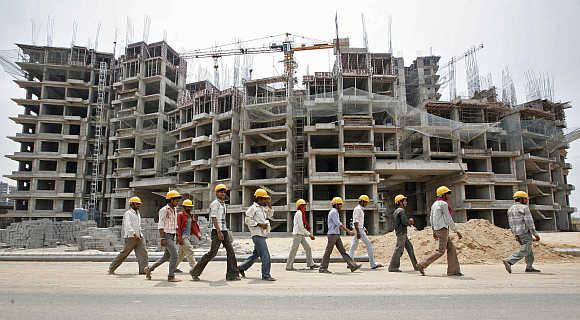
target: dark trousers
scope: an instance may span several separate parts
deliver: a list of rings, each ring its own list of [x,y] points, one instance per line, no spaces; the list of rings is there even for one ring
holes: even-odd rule
[[[239,272],[237,267],[235,253],[232,244],[232,240],[229,231],[222,231],[225,240],[221,241],[218,239],[216,230],[211,230],[211,242],[210,251],[205,254],[201,259],[195,266],[191,272],[191,276],[200,276],[206,266],[217,254],[219,248],[222,243],[226,251],[227,257],[227,266],[226,279],[230,279],[235,278],[239,276]]]
[[[239,267],[240,270],[245,271],[249,269],[253,265],[255,261],[260,257],[262,265],[261,267],[262,279],[271,278],[270,272],[271,266],[270,260],[270,256],[265,237],[257,236],[256,235],[251,237],[254,244],[253,254],[246,259]]]
[[[406,233],[401,235],[397,235],[397,240],[394,252],[391,259],[388,270],[393,271],[398,270],[400,266],[400,259],[405,249],[408,254],[414,269],[417,270],[417,262],[412,244],[408,238]]]
[[[327,235],[328,242],[324,253],[320,268],[320,270],[327,270],[330,262],[330,256],[335,246],[349,267],[352,268],[356,266],[356,265],[352,258],[347,254],[341,239],[340,235],[332,234]]]
[[[109,269],[110,272],[114,272],[126,259],[129,254],[134,250],[138,262],[139,270],[139,274],[144,274],[144,268],[147,267],[148,259],[148,255],[144,245],[144,238],[138,239],[131,237],[129,238],[125,238],[125,242],[123,250],[117,255],[111,263]]]
[[[153,264],[153,265],[148,268],[152,272],[158,267],[165,262],[169,261],[169,267],[168,278],[173,278],[175,272],[177,268],[177,260],[178,254],[176,245],[175,240],[175,234],[165,233],[165,237],[166,243],[164,251],[164,255]]]

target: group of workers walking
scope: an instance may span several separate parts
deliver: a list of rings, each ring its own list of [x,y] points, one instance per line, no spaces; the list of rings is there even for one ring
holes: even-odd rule
[[[227,185],[219,184],[214,188],[215,198],[209,208],[209,215],[211,231],[211,242],[209,251],[197,262],[194,256],[191,241],[193,237],[201,239],[201,232],[196,217],[192,212],[193,203],[188,198],[181,203],[183,211],[177,213],[176,209],[183,196],[173,189],[166,194],[166,205],[159,210],[158,230],[164,252],[162,257],[149,266],[141,225],[139,209],[142,203],[141,198],[133,197],[129,200],[130,208],[124,213],[123,224],[124,248],[110,264],[109,273],[113,274],[130,253],[134,250],[139,266],[139,274],[143,274],[150,280],[152,272],[164,262],[169,262],[168,282],[182,281],[175,278],[178,264],[186,257],[190,267],[189,273],[194,281],[198,281],[207,264],[216,256],[221,245],[225,248],[227,261],[226,280],[231,281],[241,280],[257,259],[261,259],[261,279],[265,281],[277,281],[271,274],[271,260],[267,242],[271,230],[270,221],[274,213],[268,191],[258,188],[254,193],[254,203],[245,211],[244,222],[248,227],[254,246],[253,253],[238,266],[232,242],[232,235],[226,224],[227,207],[226,201]],[[367,231],[364,225],[364,209],[370,202],[368,195],[361,195],[353,212],[352,230],[340,221],[339,213],[344,203],[342,198],[334,197],[331,201],[332,207],[327,216],[327,245],[320,265],[315,264],[312,254],[312,250],[307,238],[315,239],[308,222],[306,211],[306,201],[302,199],[296,201],[297,210],[293,218],[293,239],[286,265],[286,271],[295,271],[294,263],[299,246],[303,247],[306,257],[306,267],[312,270],[318,269],[320,273],[332,273],[328,269],[332,252],[336,247],[352,273],[362,267],[353,260],[359,241],[363,241],[366,247],[371,269],[376,269],[384,267],[375,261],[372,244],[367,235]],[[395,209],[393,213],[394,230],[396,235],[396,244],[388,268],[388,272],[400,272],[400,259],[404,251],[408,253],[413,269],[423,275],[428,266],[447,253],[447,276],[462,276],[456,248],[449,234],[450,229],[462,240],[462,234],[453,220],[449,198],[451,191],[448,187],[442,186],[436,189],[437,200],[431,206],[430,223],[437,246],[435,251],[419,263],[416,259],[413,246],[407,235],[407,227],[415,225],[415,220],[406,214],[407,196],[400,194],[394,198]],[[518,191],[513,196],[515,203],[508,211],[508,221],[512,232],[521,246],[519,250],[503,261],[506,271],[511,273],[511,266],[523,258],[527,259],[525,272],[540,272],[533,267],[534,257],[532,250],[532,241],[539,241],[539,236],[537,232],[528,205],[528,196],[526,192]],[[340,235],[342,230],[352,237],[350,252],[346,252]]]

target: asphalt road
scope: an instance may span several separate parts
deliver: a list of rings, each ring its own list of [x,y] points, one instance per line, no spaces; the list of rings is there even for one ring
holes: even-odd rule
[[[165,282],[166,268],[161,268],[154,273],[152,282],[135,274],[136,263],[125,263],[114,276],[105,275],[107,263],[75,263],[1,262],[0,267],[0,319],[260,319],[412,319],[578,319],[580,315],[580,263],[538,265],[545,271],[540,275],[526,274],[514,267],[515,274],[507,275],[502,266],[470,265],[462,267],[466,276],[462,278],[444,276],[444,266],[436,265],[428,270],[428,276],[422,277],[411,271],[396,274],[365,269],[361,272],[349,273],[343,264],[331,264],[332,275],[325,275],[310,271],[284,272],[282,264],[274,264],[272,272],[279,280],[272,283],[259,280],[259,264],[248,271],[248,279],[236,282],[224,282],[225,263],[219,262],[210,263],[200,282],[192,282],[186,274],[178,276],[183,282],[173,283]]]

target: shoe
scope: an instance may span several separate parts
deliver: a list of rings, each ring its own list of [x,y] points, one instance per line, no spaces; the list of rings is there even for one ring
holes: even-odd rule
[[[319,269],[319,273],[325,273],[329,274],[333,272],[328,271],[330,270],[324,269]]]
[[[448,276],[455,276],[460,277],[464,276],[464,274],[460,272],[452,274],[448,274]]]
[[[289,271],[295,271],[298,269],[292,268],[287,268],[284,270]]]
[[[393,270],[387,270],[390,272],[403,272],[399,269],[395,269]]]
[[[241,281],[241,278],[238,276],[234,277],[228,278],[226,278],[226,281]]]
[[[179,269],[177,269],[173,272],[176,273],[183,273],[183,271]]]
[[[537,269],[536,269],[532,267],[533,268],[527,268],[526,267],[525,272],[535,273],[538,273],[542,271]]]
[[[417,266],[413,266],[414,271],[419,271],[418,267]]]
[[[200,278],[197,276],[192,275],[192,281],[197,281],[195,282],[200,281]]]
[[[356,270],[360,269],[362,265],[360,264],[358,264],[351,268],[349,268],[351,272],[355,272]]]
[[[268,277],[266,278],[262,278],[263,281],[273,281],[271,282],[276,281],[276,279],[272,277]]]
[[[502,261],[507,272],[511,274],[512,273],[511,264],[507,261],[504,260]]]
[[[424,276],[425,276],[425,271],[423,266],[419,265],[417,265],[417,268],[421,275]]]
[[[175,277],[168,277],[168,282],[181,282],[181,281],[180,279],[176,279]]]
[[[114,271],[110,270],[108,271],[108,275],[113,275],[116,273]]]
[[[151,280],[151,269],[150,271],[149,267],[145,267],[144,271],[146,276],[147,281],[148,280]]]
[[[242,278],[246,278],[245,271],[241,269],[239,269],[239,274],[240,274]]]
[[[320,268],[320,265],[315,264],[309,267],[311,271],[312,270]]]
[[[373,269],[377,269],[385,267],[381,264],[377,264],[373,267],[370,268]]]

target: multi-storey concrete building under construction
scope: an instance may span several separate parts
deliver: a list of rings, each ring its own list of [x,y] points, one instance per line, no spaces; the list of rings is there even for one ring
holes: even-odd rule
[[[206,214],[215,184],[224,183],[229,186],[229,225],[233,231],[245,231],[242,214],[251,203],[254,190],[262,187],[270,193],[275,211],[273,231],[290,232],[295,199],[306,198],[315,234],[325,233],[325,220],[331,198],[338,195],[346,200],[341,219],[348,224],[359,195],[366,194],[373,198],[364,223],[371,234],[389,230],[393,196],[402,192],[409,197],[409,211],[424,226],[438,185],[451,187],[455,221],[483,218],[507,228],[507,212],[514,190],[525,190],[531,195],[531,209],[539,230],[571,230],[569,195],[574,188],[566,179],[571,166],[565,161],[569,138],[563,134],[567,104],[539,98],[516,106],[499,102],[494,88],[476,91],[471,97],[440,101],[438,68],[439,56],[417,57],[409,66],[389,53],[373,53],[363,48],[352,48],[342,39],[334,50],[336,61],[332,71],[305,75],[299,85],[292,74],[245,80],[241,86],[222,89],[208,81],[186,83],[186,61],[165,42],[130,44],[120,57],[79,47],[63,48],[20,45],[22,59],[18,64],[27,76],[15,83],[23,89],[21,98],[12,99],[23,112],[12,120],[22,125],[22,130],[9,138],[21,144],[19,150],[8,157],[18,162],[18,170],[7,176],[17,182],[14,211],[0,217],[6,221],[45,217],[68,219],[75,207],[95,208],[93,216],[102,224],[119,223],[130,196],[139,195],[144,201],[142,216],[155,217],[167,190],[176,189],[195,202],[195,213]]]

